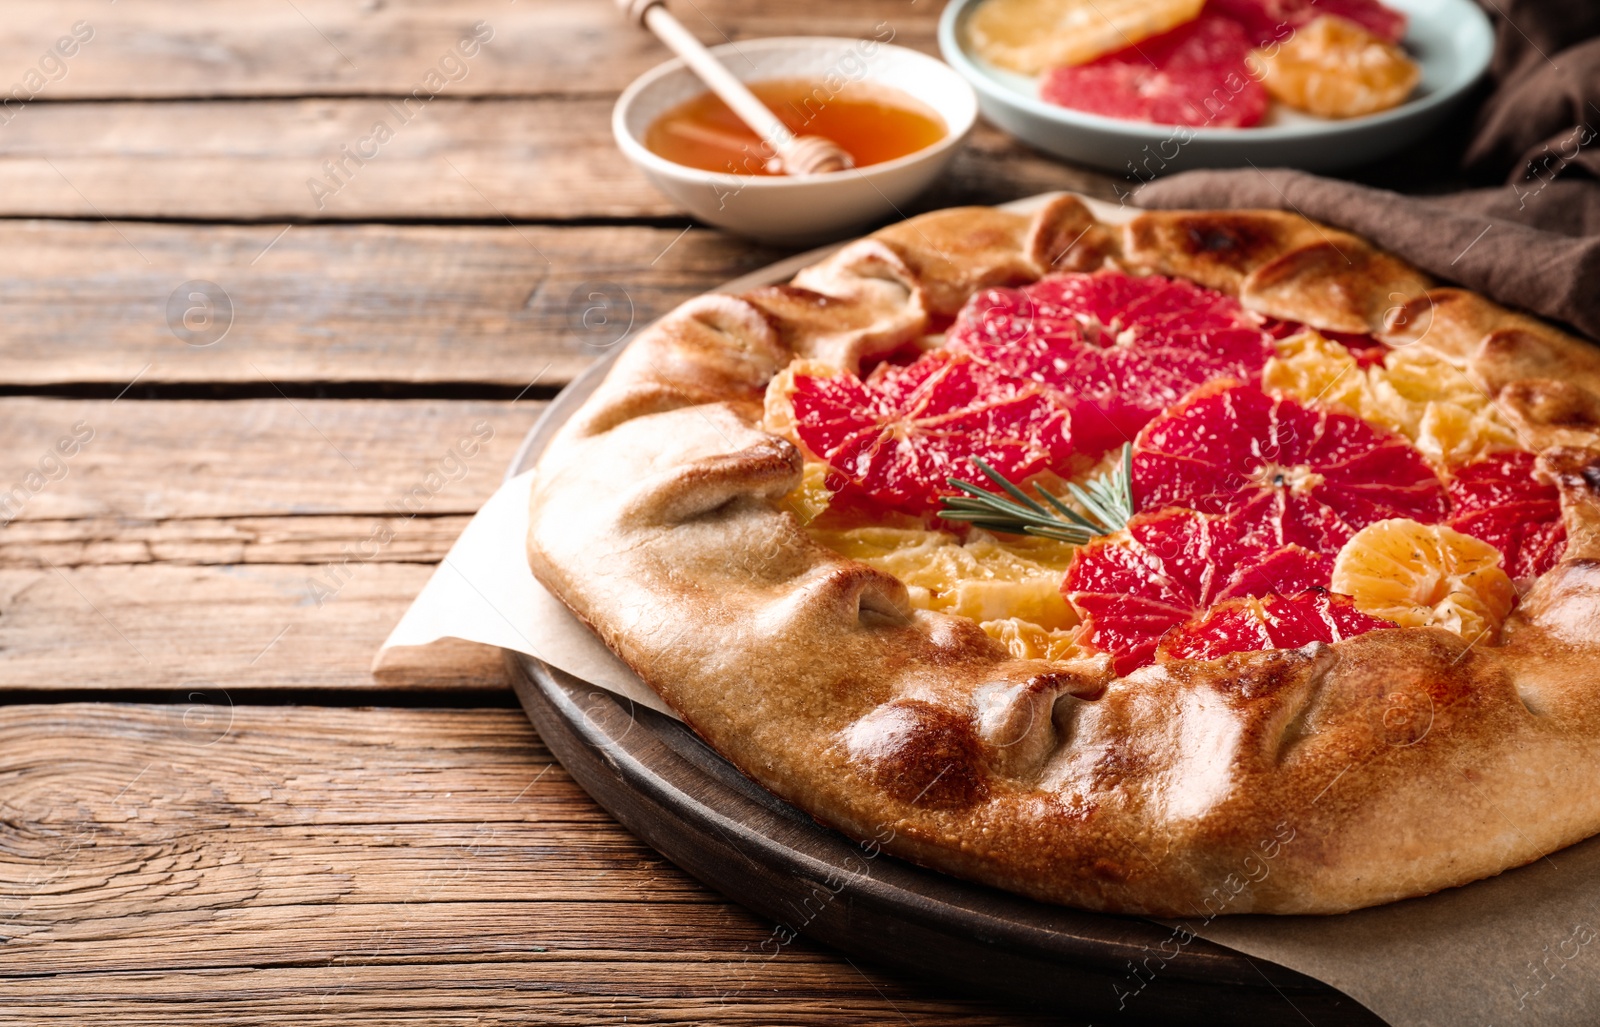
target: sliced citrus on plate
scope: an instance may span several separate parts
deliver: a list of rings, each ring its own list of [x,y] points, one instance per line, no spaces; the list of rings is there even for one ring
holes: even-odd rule
[[[1376,0],[1210,0],[1207,8],[1210,13],[1228,17],[1240,23],[1255,46],[1265,47],[1288,40],[1301,27],[1321,15],[1333,15],[1357,24],[1389,43],[1398,44],[1405,36],[1408,20],[1406,15]]]
[[[1408,627],[1443,627],[1471,641],[1493,642],[1517,595],[1510,578],[1500,566],[1502,554],[1494,546],[1444,525],[1422,524],[1398,517],[1366,526],[1346,543],[1335,560],[1331,583],[1332,590],[1350,596],[1360,611]]]
[[[1419,67],[1401,48],[1354,22],[1341,17],[1321,15],[1298,27],[1289,38],[1256,52],[1254,64],[1259,70],[1262,84],[1275,100],[1319,117],[1342,119],[1362,116],[1395,107],[1408,98],[1422,77]]]
[[[1237,22],[1205,12],[1197,18],[1152,38],[1134,42],[1087,63],[1055,68],[1041,81],[1040,96],[1049,103],[1108,117],[1191,127],[1241,128],[1257,124],[1267,111],[1268,95],[1261,83],[1251,75],[1246,61],[1253,43]]]

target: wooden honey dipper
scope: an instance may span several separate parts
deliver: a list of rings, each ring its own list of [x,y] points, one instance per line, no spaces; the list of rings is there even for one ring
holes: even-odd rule
[[[628,18],[647,28],[664,43],[777,155],[780,169],[785,175],[808,175],[849,169],[855,165],[851,156],[833,141],[817,135],[797,136],[670,13],[661,0],[617,0],[617,4]]]

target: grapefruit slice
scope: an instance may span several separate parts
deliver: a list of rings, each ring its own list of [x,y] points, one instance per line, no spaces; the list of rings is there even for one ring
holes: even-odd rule
[[[1060,586],[1083,621],[1082,641],[1112,656],[1119,674],[1150,663],[1162,636],[1218,602],[1271,593],[1294,595],[1308,588],[1328,585],[1335,553],[1343,543],[1342,524],[1327,518],[1326,511],[1314,502],[1281,490],[1260,492],[1225,516],[1173,508],[1135,516],[1124,532],[1079,549]]]
[[[1308,408],[1289,398],[1271,397],[1254,387],[1219,383],[1200,389],[1147,425],[1133,446],[1132,473],[1135,508],[1142,511],[1173,505],[1217,512],[1233,509],[1265,491],[1287,491],[1326,507],[1349,533],[1386,518],[1404,517],[1430,524],[1443,519],[1447,511],[1445,490],[1429,464],[1403,437],[1377,429],[1352,414]]]
[[[1407,30],[1407,16],[1375,0],[1209,0],[1207,12],[1239,22],[1254,46],[1268,47],[1275,42],[1281,44],[1290,39],[1299,28],[1321,15],[1337,16],[1354,23],[1391,44],[1400,44]]]
[[[1137,277],[1111,270],[1053,276],[1019,289],[997,288],[978,293],[963,309],[948,334],[947,350],[966,353],[1002,372],[1046,384],[1064,395],[1071,411],[1075,443],[1080,452],[1096,456],[1132,438],[1152,418],[1199,385],[1219,377],[1254,380],[1273,353],[1272,339],[1259,318],[1243,309],[1234,298],[1184,281],[1157,276]]]
[[[1247,68],[1246,59],[1253,43],[1238,22],[1203,11],[1195,20],[1084,64],[1057,68],[1046,75],[1040,86],[1040,97],[1048,102],[1102,116],[1181,126],[1248,127],[1260,122],[1269,103],[1266,90]]]
[[[832,473],[827,485],[848,501],[852,494],[879,506],[918,516],[938,511],[940,496],[957,493],[947,482],[950,477],[969,477],[972,457],[982,458],[1008,479],[1017,482],[1054,467],[1066,467],[1072,454],[1068,415],[1061,397],[1037,384],[1008,376],[963,354],[934,352],[907,366],[883,364],[866,380],[845,372],[829,375],[795,374],[791,398],[794,432],[805,454],[826,464]]]
[[[1543,574],[1554,566],[1565,550],[1566,538],[1557,488],[1534,479],[1535,456],[1525,451],[1502,453],[1459,469],[1448,490],[1453,506],[1449,527],[1492,545],[1502,554],[1504,570],[1514,579],[1525,580]]]
[[[1317,642],[1329,644],[1396,624],[1360,611],[1349,598],[1315,587],[1291,596],[1244,597],[1219,604],[1194,621],[1171,632],[1160,644],[1159,657],[1162,661],[1184,659],[1213,660],[1230,653],[1279,649],[1293,649]]]
[[[1359,610],[1408,627],[1442,627],[1474,643],[1482,638],[1492,644],[1517,595],[1510,578],[1500,566],[1501,553],[1492,545],[1443,525],[1425,525],[1406,519],[1389,519],[1364,527],[1342,548],[1334,564],[1330,585],[1338,592],[1350,596]]]

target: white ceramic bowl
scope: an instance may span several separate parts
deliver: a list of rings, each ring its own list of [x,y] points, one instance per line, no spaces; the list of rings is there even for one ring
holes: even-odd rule
[[[1038,98],[1038,80],[989,65],[966,48],[965,22],[980,0],[950,0],[939,23],[940,49],[946,60],[977,89],[983,114],[1002,129],[1051,154],[1125,174],[1135,184],[1169,172],[1193,167],[1273,166],[1325,171],[1371,162],[1401,149],[1435,127],[1488,67],[1495,41],[1487,18],[1472,0],[1383,0],[1410,18],[1405,44],[1421,67],[1422,79],[1413,98],[1393,109],[1360,118],[1334,121],[1301,114],[1275,104],[1264,124],[1250,128],[1184,128],[1104,117],[1050,104]]]
[[[666,110],[705,91],[705,86],[677,59],[654,68],[628,86],[613,109],[612,127],[620,151],[663,193],[701,221],[753,239],[788,245],[822,242],[899,213],[899,209],[936,179],[970,132],[977,116],[977,100],[970,85],[936,58],[887,43],[832,37],[777,37],[721,45],[711,49],[738,78],[752,82],[778,78],[873,82],[903,91],[933,108],[946,123],[946,135],[937,143],[904,157],[863,168],[806,177],[754,176],[709,172],[670,162],[647,149],[642,141],[650,124]]]

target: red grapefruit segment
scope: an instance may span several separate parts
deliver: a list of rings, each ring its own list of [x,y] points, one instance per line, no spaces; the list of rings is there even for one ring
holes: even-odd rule
[[[792,399],[796,433],[805,450],[842,480],[840,490],[888,508],[919,516],[938,511],[940,497],[956,493],[948,484],[949,477],[972,477],[971,458],[980,457],[1009,479],[1017,482],[1052,467],[1065,466],[1072,453],[1068,414],[1059,397],[1036,384],[1013,378],[960,354],[933,353],[907,366],[882,365],[865,381],[849,374],[826,377],[796,375]]]
[[[966,305],[949,334],[947,349],[965,353],[1005,373],[1043,383],[1063,393],[1072,412],[1075,442],[1080,452],[1098,454],[1131,439],[1148,421],[1199,385],[1219,377],[1254,380],[1273,353],[1271,337],[1258,317],[1244,310],[1233,298],[1188,282],[1156,276],[1135,277],[1119,271],[1052,276],[1021,289],[986,289]]]
[[[1565,551],[1566,537],[1557,488],[1534,479],[1535,455],[1517,451],[1494,455],[1460,469],[1448,489],[1453,506],[1449,527],[1495,546],[1503,555],[1503,569],[1514,579],[1528,579],[1550,570]]]
[[[1198,391],[1148,424],[1133,447],[1133,484],[1136,509],[1149,510],[1173,505],[1212,511],[1231,510],[1263,491],[1284,490],[1320,503],[1350,533],[1376,521],[1398,516],[1432,524],[1444,518],[1447,508],[1445,490],[1423,457],[1402,437],[1381,431],[1350,414],[1309,409],[1290,399],[1270,397],[1256,387],[1221,384]]]
[[[1192,659],[1209,660],[1237,652],[1298,648],[1314,642],[1332,643],[1378,629],[1396,627],[1391,622],[1360,612],[1349,598],[1329,592],[1324,588],[1311,588],[1291,596],[1275,595],[1234,599],[1216,605],[1199,618],[1169,633],[1160,643],[1158,657],[1162,660]]]
[[[1112,655],[1119,674],[1150,663],[1162,636],[1217,603],[1245,595],[1292,594],[1329,584],[1335,554],[1344,540],[1342,525],[1323,524],[1314,502],[1280,491],[1262,492],[1226,515],[1213,515],[1174,508],[1139,515],[1131,520],[1125,533],[1087,545],[1077,552],[1062,582],[1063,593],[1083,618],[1086,643]]]
[[[1250,75],[1245,59],[1254,43],[1238,21],[1204,12],[1199,17],[1172,30],[1084,64],[1053,69],[1044,77],[1040,92],[1042,99],[1062,106],[1109,117],[1183,126],[1247,127],[1258,123],[1265,113],[1269,97],[1260,82]]]
[[[1405,37],[1408,21],[1406,15],[1375,0],[1209,0],[1206,10],[1214,16],[1225,17],[1238,23],[1253,46],[1266,46],[1274,42],[1283,43],[1300,27],[1319,15],[1330,15],[1344,18],[1391,43],[1397,44]]]

